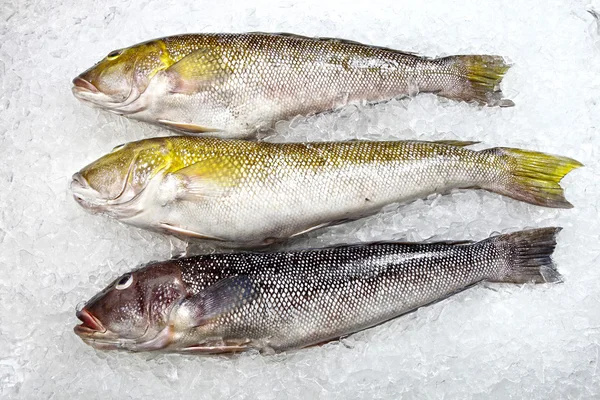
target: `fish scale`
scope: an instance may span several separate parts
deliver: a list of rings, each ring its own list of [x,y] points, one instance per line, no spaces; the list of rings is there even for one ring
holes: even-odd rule
[[[427,92],[453,87],[457,93],[464,84],[458,72],[452,72],[453,65],[446,60],[428,60],[411,54],[336,40],[317,40],[301,37],[264,34],[185,36],[165,39],[167,49],[178,48],[177,54],[188,54],[199,49],[218,47],[219,55],[226,63],[218,65],[223,73],[228,72],[227,79],[217,80],[206,93],[196,99],[187,94],[171,98],[163,97],[161,106],[176,109],[202,110],[220,119],[211,125],[223,130],[245,133],[270,126],[263,121],[274,121],[334,108],[345,103],[363,99],[369,101],[379,101],[421,90]],[[234,111],[227,114],[220,104],[228,104]],[[185,121],[193,121],[194,115],[183,115]]]
[[[235,299],[230,310],[212,318],[202,326],[190,331],[177,342],[177,346],[195,343],[206,337],[217,337],[225,341],[247,341],[249,347],[274,351],[303,347],[341,337],[372,326],[453,294],[483,280],[502,281],[512,274],[511,270],[516,263],[515,245],[505,236],[472,244],[404,244],[386,243],[278,253],[246,253],[206,255],[175,261],[190,296],[197,295],[218,282],[233,277],[245,277],[244,286],[252,288],[252,293]],[[557,231],[550,228],[536,232],[551,238]],[[535,256],[547,253],[549,249],[541,247],[541,252],[534,249],[531,253]],[[244,304],[240,304],[240,299],[249,300]],[[526,245],[535,248],[535,242]]]
[[[498,251],[492,241],[478,246],[383,244],[287,253],[283,257],[279,254],[228,254],[200,256],[177,262],[181,269],[183,282],[188,286],[191,296],[198,293],[220,280],[239,275],[247,276],[257,294],[254,300],[214,319],[202,329],[222,338],[250,338],[257,347],[269,347],[277,350],[305,346],[345,335],[373,325],[433,301],[484,279],[499,279],[505,272],[506,256]]]
[[[169,137],[144,140],[128,144],[84,168],[73,182],[87,187],[74,186],[75,196],[88,196],[81,202],[84,206],[110,214],[129,224],[180,235],[217,240],[243,246],[264,245],[331,224],[372,214],[391,203],[404,202],[460,188],[481,188],[535,204],[556,207],[570,207],[558,183],[564,175],[581,164],[572,159],[519,149],[499,148],[476,151],[465,148],[470,142],[441,143],[410,141],[385,142],[275,143],[190,137]],[[98,207],[92,204],[92,190],[105,195],[115,205],[99,202]]]
[[[119,278],[88,302],[77,314],[83,323],[74,329],[87,344],[104,349],[123,349],[133,351],[155,350],[207,354],[255,349],[264,352],[283,351],[317,344],[336,339],[373,326],[449,296],[482,281],[517,283],[559,282],[561,278],[551,258],[560,228],[543,228],[496,236],[479,242],[405,243],[378,243],[294,251],[211,254],[148,264]]]
[[[502,57],[481,55],[454,56],[432,59],[386,48],[365,45],[340,39],[312,38],[288,34],[245,33],[241,34],[186,34],[148,41],[116,52],[74,79],[74,94],[83,101],[132,118],[165,125],[171,128],[193,134],[211,135],[223,138],[237,138],[248,137],[260,130],[272,128],[275,122],[296,116],[323,112],[340,107],[348,103],[375,102],[426,92],[453,99],[490,105],[511,106],[512,102],[503,98],[498,86],[509,66]]]

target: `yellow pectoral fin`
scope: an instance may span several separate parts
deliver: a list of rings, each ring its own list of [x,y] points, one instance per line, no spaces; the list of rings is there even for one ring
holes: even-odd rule
[[[199,49],[186,56],[165,70],[164,73],[168,78],[170,83],[170,92],[182,94],[194,94],[218,84],[228,77],[232,71],[219,52],[211,49]]]
[[[188,133],[194,134],[198,133],[215,132],[221,131],[220,129],[208,127],[201,126],[190,123],[172,121],[163,119],[159,119],[157,122],[166,126],[169,128],[181,131]]]
[[[235,171],[232,170],[231,166],[219,159],[208,159],[181,169],[171,174],[179,183],[179,189],[177,194],[177,198],[187,200],[197,200],[205,198],[212,198],[225,196],[229,190],[235,183]]]

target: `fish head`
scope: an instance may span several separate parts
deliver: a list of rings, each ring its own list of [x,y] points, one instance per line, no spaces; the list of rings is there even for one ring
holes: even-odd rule
[[[78,309],[76,315],[82,322],[74,328],[74,332],[86,343],[94,347],[105,350],[122,349],[134,351],[145,350],[158,350],[168,345],[171,339],[167,327],[170,311],[187,294],[178,266],[172,261],[156,263],[122,275]]]
[[[128,114],[141,110],[131,106],[141,95],[145,91],[154,75],[167,68],[174,63],[162,41],[154,40],[130,47],[112,51],[103,59],[91,68],[76,77],[73,81],[73,93],[78,99],[91,105],[109,110],[118,114]]]
[[[112,152],[91,163],[72,176],[71,190],[76,201],[88,211],[105,213],[118,218],[125,218],[135,215],[144,209],[141,194],[147,191],[152,192],[149,188],[153,182],[160,182],[161,178],[169,169],[174,159],[168,141],[160,138],[128,143],[115,147]]]

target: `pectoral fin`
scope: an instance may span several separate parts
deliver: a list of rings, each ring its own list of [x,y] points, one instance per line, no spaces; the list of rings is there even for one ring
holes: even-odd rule
[[[210,132],[216,132],[221,131],[220,129],[201,126],[189,123],[179,122],[172,121],[163,119],[159,119],[157,122],[168,127],[169,128],[181,131],[188,133],[195,134]]]
[[[223,279],[196,294],[181,301],[175,310],[171,319],[174,324],[188,329],[200,326],[208,322],[213,319],[233,311],[247,304],[255,299],[257,294],[252,281],[247,275],[240,275]]]
[[[192,201],[207,198],[214,198],[224,196],[228,190],[234,183],[233,172],[228,164],[218,159],[208,159],[191,165],[170,174],[172,177],[177,180],[179,187],[177,198]]]
[[[229,76],[232,70],[219,52],[204,48],[195,51],[186,56],[168,68],[163,72],[169,81],[171,93],[185,94],[189,95],[194,94],[212,87]]]
[[[170,234],[183,236],[195,238],[199,239],[221,241],[227,241],[224,239],[220,238],[195,232],[184,228],[178,227],[168,223],[159,223],[159,226]]]

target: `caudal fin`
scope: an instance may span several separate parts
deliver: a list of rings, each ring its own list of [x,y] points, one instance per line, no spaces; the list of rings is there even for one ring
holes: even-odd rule
[[[453,64],[452,72],[463,78],[464,82],[457,93],[448,93],[448,97],[451,97],[469,102],[474,101],[492,106],[496,106],[507,107],[514,106],[514,102],[508,99],[504,99],[501,91],[499,85],[510,66],[501,56],[481,55],[459,55],[445,58]]]
[[[565,199],[563,189],[559,183],[565,175],[574,169],[584,166],[579,162],[570,158],[532,151],[510,148],[494,148],[481,151],[489,154],[493,157],[499,157],[499,167],[503,170],[500,177],[486,189],[532,204],[554,208],[573,208],[572,204]]]
[[[552,227],[522,231],[498,236],[488,239],[482,243],[489,242],[493,243],[500,253],[504,255],[506,261],[496,277],[489,280],[492,281],[515,283],[547,283],[560,282],[562,279],[551,257],[556,245],[556,236],[563,228]]]

